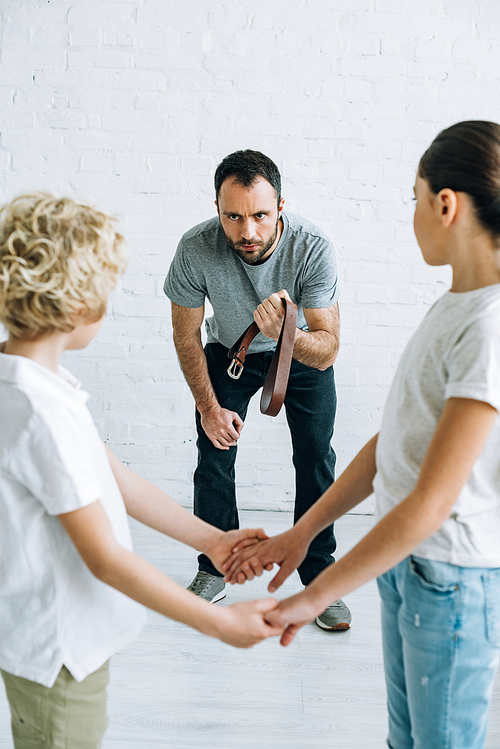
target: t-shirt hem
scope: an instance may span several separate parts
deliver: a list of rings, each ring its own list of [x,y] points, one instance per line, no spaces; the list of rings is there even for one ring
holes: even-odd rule
[[[26,667],[22,664],[14,664],[0,660],[0,668],[8,673],[42,685],[49,688],[53,686],[63,665],[68,669],[77,682],[81,682],[89,675],[95,672],[117,652],[123,649],[136,639],[146,623],[147,619],[146,611],[142,609],[132,627],[92,655],[83,667],[73,662],[70,657],[61,656],[51,665],[50,670],[43,670]]]
[[[410,553],[411,556],[421,557],[430,561],[441,562],[457,566],[468,568],[486,568],[490,569],[500,567],[500,553],[498,557],[477,555],[464,553],[463,550],[458,552],[451,548],[444,548],[433,540],[433,535]],[[376,492],[376,501],[374,515],[376,525],[396,506],[404,499],[393,499],[389,502],[382,502]],[[404,495],[408,496],[409,492]]]
[[[313,300],[307,299],[301,299],[301,305],[302,309],[317,309],[328,308],[334,305],[338,300],[341,295],[337,292],[332,296],[326,297],[314,298]]]
[[[78,502],[74,502],[69,506],[68,501],[64,504],[52,504],[49,506],[45,503],[42,504],[49,515],[54,516],[71,512],[81,509],[88,506],[99,499],[102,493],[102,489],[100,485],[95,483],[88,486],[83,490],[77,490],[76,499],[77,497]]]
[[[452,383],[445,386],[445,399],[448,399],[452,397],[476,400],[488,403],[490,405],[498,411],[500,411],[500,399],[493,397],[491,391],[482,384],[466,383],[467,384]]]
[[[125,632],[97,652],[92,654],[92,658],[87,660],[87,664],[83,667],[73,662],[71,658],[67,657],[63,657],[63,663],[70,672],[77,682],[81,682],[89,675],[93,673],[112,657],[115,653],[123,649],[133,642],[142,630],[147,621],[147,615],[145,609],[141,606],[142,610],[139,614],[133,626]]]
[[[35,669],[26,668],[22,665],[18,665],[12,664],[6,661],[0,661],[0,668],[7,673],[17,677],[25,679],[49,688],[53,686],[63,665],[63,658],[59,658],[51,667],[49,671],[42,671]]]
[[[206,297],[205,295],[201,296],[194,301],[192,298],[188,299],[184,296],[178,296],[169,288],[168,290],[165,282],[163,289],[166,296],[175,304],[192,309],[200,307],[204,304]]]
[[[427,550],[424,548],[418,547],[411,552],[411,556],[419,557],[430,561],[446,563],[454,566],[458,566],[466,568],[487,568],[489,569],[500,568],[500,558],[476,556],[472,557],[468,555],[440,552],[437,550]]]

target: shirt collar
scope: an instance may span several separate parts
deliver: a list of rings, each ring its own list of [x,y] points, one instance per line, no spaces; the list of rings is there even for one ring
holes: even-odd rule
[[[26,357],[0,353],[0,382],[12,384],[27,390],[33,389],[44,392],[48,396],[52,395],[60,399],[62,398],[72,403],[79,402],[84,403],[89,399],[89,394],[81,389],[81,382],[63,367],[59,365],[56,373]]]

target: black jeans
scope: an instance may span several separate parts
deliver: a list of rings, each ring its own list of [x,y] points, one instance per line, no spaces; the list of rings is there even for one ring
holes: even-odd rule
[[[322,372],[293,360],[284,404],[292,441],[296,483],[294,522],[299,519],[333,482],[336,457],[331,445],[336,409],[336,395],[333,366]],[[194,511],[197,516],[223,530],[239,528],[235,486],[235,465],[237,446],[225,451],[217,449],[203,432],[199,412],[196,411],[198,462],[194,477]],[[243,372],[239,380],[231,379],[226,371],[230,362],[227,356],[227,349],[217,342],[205,346],[205,351],[210,378],[220,405],[224,408],[235,411],[244,421],[251,397],[263,386],[273,355],[272,351],[247,355]],[[320,533],[310,545],[307,556],[298,569],[302,583],[306,585],[332,562],[336,544],[332,525]],[[200,569],[215,575],[220,575],[203,553],[199,558]]]

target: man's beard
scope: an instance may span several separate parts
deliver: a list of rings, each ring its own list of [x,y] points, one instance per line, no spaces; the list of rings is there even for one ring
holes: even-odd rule
[[[276,240],[278,234],[279,222],[279,217],[278,217],[274,231],[269,239],[264,243],[250,241],[245,243],[243,242],[234,243],[226,233],[224,232],[227,244],[240,258],[244,262],[249,265],[258,265],[261,259],[270,249]],[[241,248],[247,246],[251,246],[254,245],[258,245],[258,249],[250,255]]]

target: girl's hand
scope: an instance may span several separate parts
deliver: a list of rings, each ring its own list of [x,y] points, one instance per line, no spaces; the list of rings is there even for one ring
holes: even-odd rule
[[[279,602],[278,606],[266,614],[265,618],[268,623],[285,628],[280,640],[281,646],[287,646],[291,643],[299,629],[312,621],[324,610],[324,605],[315,603],[311,599],[308,589],[307,588],[301,593]]]
[[[244,582],[246,578],[250,579],[255,575],[261,575],[264,569],[271,570],[274,562],[280,566],[280,570],[270,583],[268,587],[269,592],[275,592],[292,572],[301,564],[306,555],[309,543],[301,538],[294,527],[288,531],[261,542],[250,548],[245,548],[240,544],[236,545],[234,555],[222,565],[222,571],[226,573],[224,580],[232,584]]]
[[[224,563],[229,561],[232,557],[233,553],[236,548],[255,554],[255,546],[268,538],[267,534],[261,529],[248,529],[234,530],[220,533],[214,543],[209,547],[202,550],[211,560],[218,569],[223,572],[225,571]],[[246,578],[242,572],[242,584],[247,579],[252,579],[255,574],[251,574]]]
[[[283,635],[284,627],[279,624],[268,622],[267,618],[279,603],[275,599],[269,598],[233,604],[228,607],[215,607],[219,620],[217,627],[216,636],[223,641],[233,646],[241,648],[249,648],[267,637]]]

